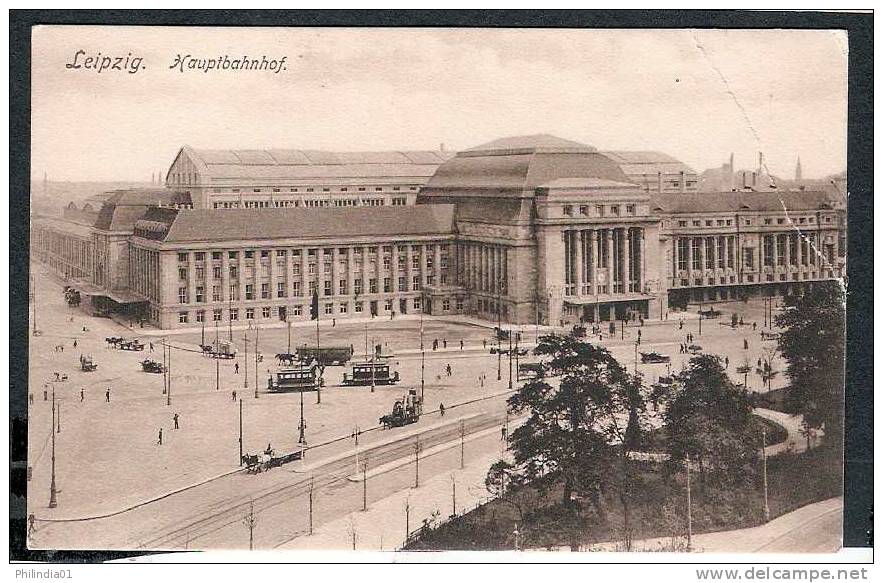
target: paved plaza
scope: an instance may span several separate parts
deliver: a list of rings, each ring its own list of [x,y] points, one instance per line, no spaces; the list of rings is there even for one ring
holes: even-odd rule
[[[281,324],[259,330],[233,329],[231,335],[240,352],[238,359],[218,362],[200,354],[201,329],[191,329],[172,334],[147,328],[130,329],[110,319],[93,318],[64,304],[61,283],[37,269],[39,336],[31,337],[30,390],[35,401],[30,405],[29,508],[41,522],[95,517],[116,513],[191,486],[239,470],[239,399],[243,409],[243,451],[260,452],[269,444],[279,453],[298,449],[299,394],[266,394],[267,373],[276,367],[272,354],[288,351],[288,328]],[[392,402],[413,387],[419,390],[421,373],[420,318],[412,317],[358,322],[320,321],[321,345],[353,345],[357,358],[364,357],[366,330],[369,347],[379,343],[400,372],[403,380],[398,386],[340,387],[344,367],[327,367],[320,405],[314,392],[303,395],[310,461],[353,449],[352,431],[372,429],[361,438],[366,445],[390,432],[377,431],[379,416],[389,412]],[[497,380],[498,356],[490,354],[494,322],[456,322],[427,317],[422,322],[425,346],[425,417],[414,427],[440,420],[437,406],[443,402],[452,415],[482,414],[502,418],[508,381],[508,360],[500,360],[501,380]],[[679,353],[679,345],[689,332],[704,351],[728,358],[730,375],[737,384],[744,380],[735,367],[761,359],[776,343],[762,340],[763,304],[742,302],[715,306],[724,313],[720,319],[702,321],[701,337],[696,313],[669,314],[667,319],[628,326],[611,336],[606,328],[601,341],[630,371],[635,365],[636,341],[640,330],[640,351],[656,350],[672,357],[671,364],[636,365],[649,382],[683,367],[690,357]],[[141,372],[141,359],[162,360],[163,335],[172,346],[171,398],[163,393],[163,375]],[[58,508],[48,508],[51,467],[51,402],[53,389],[59,413],[55,433]],[[139,337],[147,346],[142,353],[110,349],[104,338],[118,336]],[[315,342],[315,323],[291,327],[291,348]],[[90,355],[99,366],[95,372],[80,372],[79,355]],[[525,345],[532,346],[536,335],[548,329],[520,328]],[[265,356],[254,376],[253,341],[259,333],[259,352]],[[726,324],[735,311],[747,325],[733,329]],[[247,333],[249,339],[248,388],[243,350]],[[759,389],[761,381],[753,371],[748,376],[749,388]],[[207,342],[215,338],[214,326],[205,330]],[[785,384],[782,373],[773,382],[773,389]],[[231,330],[220,327],[218,335],[228,339]],[[782,371],[785,362],[777,358],[773,367]],[[174,429],[173,415],[178,414],[179,428]],[[453,405],[479,400],[459,409]],[[68,380],[55,382],[55,372]],[[163,444],[157,443],[162,428]]]

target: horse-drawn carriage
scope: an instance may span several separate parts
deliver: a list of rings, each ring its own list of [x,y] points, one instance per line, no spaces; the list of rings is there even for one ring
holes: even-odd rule
[[[722,314],[722,312],[712,308],[707,310],[699,310],[699,316],[704,319],[714,319],[719,318]]]
[[[671,361],[671,357],[654,351],[650,352],[641,352],[641,360],[642,364],[668,363]]]
[[[125,341],[125,338],[120,336],[105,337],[105,342],[112,347],[117,348],[119,347],[119,344]]]
[[[212,358],[227,359],[232,359],[236,357],[237,351],[235,346],[231,342],[223,341],[219,341],[210,345],[201,345],[204,354]]]
[[[703,349],[700,345],[692,344],[691,344],[687,347],[687,351],[691,354],[697,354],[701,353]]]
[[[417,422],[422,414],[423,398],[417,395],[416,389],[409,389],[408,394],[404,397],[395,401],[393,405],[391,413],[380,417],[379,422],[386,429],[398,427]]]
[[[163,373],[165,369],[163,364],[150,359],[146,359],[141,362],[142,370],[143,372],[152,373],[156,374]]]
[[[314,361],[321,366],[343,366],[353,357],[353,348],[349,346],[312,347],[304,346],[297,349],[296,356],[297,360],[302,363],[310,363]]]
[[[242,454],[241,462],[247,473],[252,474],[261,473],[290,462],[302,459],[303,455],[303,450],[297,451],[277,457],[274,450],[268,447],[265,451],[259,454]]]
[[[91,356],[86,356],[80,355],[80,366],[82,372],[93,372],[97,370],[98,366],[93,360]]]
[[[297,353],[275,353],[275,358],[280,366],[290,366],[294,365],[297,361]]]

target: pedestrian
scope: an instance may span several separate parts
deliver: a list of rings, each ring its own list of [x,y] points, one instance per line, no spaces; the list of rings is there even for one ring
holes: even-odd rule
[[[234,401],[235,403],[237,396],[237,392],[238,391],[234,390],[232,392],[232,401]]]
[[[744,325],[744,321],[742,316],[740,316],[739,319],[739,324],[740,326]]]
[[[62,345],[59,346],[61,352],[63,353],[64,349],[64,346]]]
[[[153,352],[154,350],[154,345],[151,341],[149,344],[149,348],[150,352]]]
[[[81,388],[80,393],[80,402],[83,402],[84,400],[84,388]]]
[[[76,348],[77,348],[77,342],[76,338],[73,342],[73,347]]]
[[[443,348],[445,348],[446,350],[447,344],[446,338],[444,339],[443,340]]]
[[[483,349],[486,349],[487,347],[487,343],[486,339],[482,339]]]
[[[234,368],[235,374],[239,374],[239,364],[238,362],[234,364]]]
[[[56,372],[58,371],[54,372],[55,379],[56,381],[60,381],[60,376],[58,372]]]
[[[757,368],[761,368],[762,364],[762,362],[760,358],[758,358],[757,363]]]
[[[452,375],[452,371],[450,363],[446,364],[446,373],[448,377],[451,377]]]
[[[756,321],[752,323],[752,327],[753,331],[756,331],[757,323]]]
[[[443,403],[440,403],[439,408],[440,416],[443,417],[445,413],[445,407]]]
[[[507,428],[504,426],[502,426],[501,429],[501,440],[505,441],[507,438]]]
[[[34,403],[34,396],[32,392],[30,393],[29,394],[29,403],[32,404]]]
[[[110,397],[111,389],[107,387],[105,397],[106,395],[106,402],[109,403],[110,401]]]
[[[479,377],[480,387],[484,388],[484,375],[480,375]]]
[[[640,341],[642,334],[641,330],[638,330],[637,332],[637,336]]]
[[[28,538],[32,537],[35,533],[36,529],[36,518],[34,513],[30,513],[28,517]]]
[[[725,368],[728,368],[729,362],[729,360],[728,356],[725,356]]]
[[[748,350],[749,347],[747,339],[743,339],[743,348],[744,350]]]
[[[174,428],[175,430],[179,429],[179,416],[177,412],[176,412],[173,417]]]
[[[336,318],[332,318],[332,327],[336,327]]]
[[[162,428],[160,428],[158,434],[158,440],[157,445],[162,445],[162,436],[163,438]]]
[[[683,320],[680,320],[679,323],[679,330],[683,329]]]
[[[461,339],[459,343],[460,345],[460,350],[463,350],[464,346],[464,341]]]

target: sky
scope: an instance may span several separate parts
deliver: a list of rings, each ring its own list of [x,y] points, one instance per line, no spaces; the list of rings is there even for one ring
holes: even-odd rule
[[[844,171],[846,164],[847,69],[848,39],[843,31],[742,30],[347,29],[45,26],[33,29],[32,90],[32,175],[39,179],[92,181],[145,180],[167,169],[184,143],[197,148],[261,149],[375,150],[465,149],[505,136],[546,133],[592,145],[600,150],[660,150],[683,161],[698,171],[719,166],[734,152],[737,168],[753,168],[761,150],[772,174],[791,179],[799,155],[805,179]],[[170,68],[180,53],[201,59],[286,57],[285,71],[204,71]],[[87,56],[141,57],[143,68],[134,73],[68,67],[80,49],[77,65]]]

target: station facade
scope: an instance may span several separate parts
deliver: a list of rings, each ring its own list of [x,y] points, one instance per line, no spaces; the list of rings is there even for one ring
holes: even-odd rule
[[[160,328],[307,319],[313,291],[319,295],[321,318],[384,317],[415,313],[471,316],[516,324],[557,324],[661,317],[692,304],[764,295],[797,293],[812,282],[845,276],[845,202],[823,192],[696,192],[687,168],[655,153],[611,156],[586,145],[546,135],[504,138],[458,153],[399,153],[406,157],[335,154],[338,164],[317,165],[321,155],[312,152],[307,163],[296,154],[238,153],[198,152],[185,147],[174,160],[165,191],[121,194],[107,198],[86,238],[83,225],[78,226],[83,260],[59,260],[55,239],[67,231],[54,219],[34,220],[35,258],[67,267],[63,273],[73,284]],[[389,164],[398,159],[402,172],[392,180]],[[310,196],[290,196],[293,188],[312,188]],[[340,162],[358,160],[374,161],[358,167]]]

